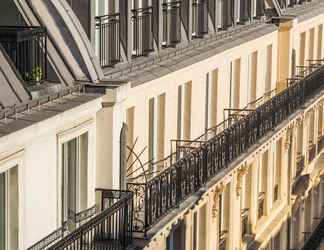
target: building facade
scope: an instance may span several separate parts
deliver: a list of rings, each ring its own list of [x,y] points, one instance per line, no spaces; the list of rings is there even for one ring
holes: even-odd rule
[[[211,0],[95,0],[1,0],[0,8],[0,250],[73,249],[133,249],[160,250],[319,249],[324,235],[324,88],[324,47],[323,42],[324,2],[284,0],[237,0],[233,1]]]

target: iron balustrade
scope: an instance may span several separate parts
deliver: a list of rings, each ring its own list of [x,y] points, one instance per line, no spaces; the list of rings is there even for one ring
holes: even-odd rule
[[[315,144],[311,144],[309,147],[308,152],[308,163],[311,163],[314,159],[316,155],[316,146]]]
[[[124,250],[132,244],[132,224],[133,202],[133,195],[130,191],[108,190],[98,190],[101,194],[102,199],[101,204],[106,204],[100,208],[103,210],[97,215],[74,231],[52,246],[47,249],[49,250],[92,249],[95,250],[105,249],[118,250]]]
[[[318,153],[320,153],[324,147],[324,136],[319,136],[318,138],[317,149]]]
[[[132,12],[133,34],[133,56],[137,57],[138,56],[146,55],[150,52],[154,50],[153,43],[153,19],[153,7],[145,7],[147,8],[133,9]]]
[[[296,170],[296,176],[299,176],[302,172],[305,166],[305,156],[302,155],[298,155],[297,159]]]
[[[303,250],[311,250],[318,249],[323,239],[324,235],[324,219],[322,218],[321,222],[320,222],[312,233],[306,238],[305,243],[302,249]]]
[[[164,3],[162,4],[163,18],[163,43],[162,45],[167,47],[170,46],[175,46],[176,44],[181,42],[181,1],[176,1],[178,2],[172,2]]]
[[[264,215],[265,209],[265,193],[263,192],[259,194],[258,199],[258,219],[262,218],[265,214]]]
[[[114,65],[120,61],[120,16],[117,12],[116,14],[104,15],[95,17],[95,24],[98,40],[97,44],[100,45],[97,52],[99,60],[101,67],[106,67]]]
[[[45,250],[49,248],[69,233],[68,221],[65,221],[62,226],[39,241],[27,249],[28,250]],[[90,208],[73,214],[74,215],[69,218],[73,218],[73,223],[78,227],[83,223],[90,219],[92,217],[97,213],[97,209],[96,206],[94,206]]]
[[[145,235],[148,230],[172,210],[176,208],[187,198],[193,194],[224,169],[228,168],[231,163],[245,152],[253,145],[257,144],[266,134],[272,131],[292,114],[304,105],[306,101],[320,91],[323,86],[324,72],[324,67],[319,65],[307,76],[296,81],[288,87],[259,106],[253,111],[248,113],[240,119],[232,123],[221,132],[205,140],[198,141],[196,146],[189,150],[167,168],[145,182],[135,182],[127,184],[129,190],[134,192],[134,231],[141,232]]]
[[[45,27],[21,26],[0,26],[0,42],[13,63],[16,67],[21,76],[25,81],[30,82],[39,82],[47,79],[47,33]]]
[[[194,38],[201,38],[206,34],[208,33],[208,1],[206,0],[194,0],[192,4],[192,34]]]

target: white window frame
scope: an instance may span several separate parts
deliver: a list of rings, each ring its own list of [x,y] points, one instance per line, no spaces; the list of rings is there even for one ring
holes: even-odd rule
[[[8,184],[8,174],[11,168],[17,167],[18,175],[18,195],[19,193],[18,200],[18,248],[23,250],[23,237],[24,225],[22,222],[24,221],[23,212],[23,199],[24,201],[23,192],[23,180],[22,171],[23,163],[24,149],[20,148],[12,151],[9,151],[2,154],[0,152],[0,174],[5,173],[6,185]],[[10,242],[8,233],[10,230],[10,225],[8,225],[8,221],[10,210],[9,208],[6,212],[6,226],[7,232],[5,236],[6,238],[6,249],[10,250]],[[8,201],[10,197],[9,196],[8,191],[6,195],[6,200]]]
[[[62,166],[63,158],[63,144],[69,141],[79,137],[84,134],[88,132],[88,156],[87,169],[88,173],[87,190],[87,207],[90,207],[95,204],[95,168],[96,164],[95,159],[96,146],[95,141],[95,133],[96,135],[94,119],[90,119],[73,126],[67,129],[64,129],[57,134],[57,227],[60,227],[62,223],[62,186],[62,176],[63,164]]]

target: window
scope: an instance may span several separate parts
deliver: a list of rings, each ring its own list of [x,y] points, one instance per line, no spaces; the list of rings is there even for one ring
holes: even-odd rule
[[[210,127],[215,127],[217,124],[217,111],[218,87],[218,69],[214,69],[216,70],[212,71],[212,81],[211,92],[210,97],[211,95],[210,106]]]
[[[164,158],[165,135],[165,105],[166,95],[164,94],[162,94],[158,96],[157,102],[157,110],[158,114],[157,121],[157,159],[158,161]]]
[[[197,236],[198,238],[197,232],[198,234],[197,229],[197,212],[194,212],[193,217],[193,233],[192,237],[193,243],[193,250],[197,250],[198,249],[197,242]]]
[[[300,43],[299,60],[299,66],[304,66],[305,62],[305,48],[306,38],[306,34],[304,31],[300,36]]]
[[[0,173],[0,250],[18,249],[18,231],[19,227],[18,216],[18,180],[18,167],[16,166],[3,173]]]
[[[156,134],[155,131],[156,131],[155,126],[156,128],[156,121],[155,102],[154,98],[152,98],[149,100],[149,104],[148,131],[148,159],[149,161],[156,160],[155,158],[156,152],[155,138]]]
[[[206,204],[199,209],[199,234],[198,232],[199,238],[199,250],[206,250],[207,248],[207,231],[206,224],[207,226],[206,213]]]
[[[259,172],[258,191],[258,219],[259,219],[265,215],[265,211],[266,205],[265,207],[266,201],[266,196],[268,176],[267,177],[268,164],[269,156],[268,158],[269,152],[267,151],[262,154],[261,165],[259,168]]]
[[[257,73],[258,57],[258,53],[256,50],[255,53],[254,51],[250,57],[251,64],[250,69],[250,75],[251,73],[250,80],[250,98],[249,102],[252,102],[256,100],[257,98]]]
[[[269,95],[271,90],[272,72],[272,45],[268,45],[267,47],[266,62],[266,70],[265,87],[265,93],[268,97],[268,93]]]
[[[61,223],[68,221],[68,225],[70,229],[73,229],[75,226],[74,218],[75,214],[87,208],[88,174],[88,133],[84,133],[84,134],[62,144],[62,204],[62,219]]]
[[[127,133],[127,142],[126,142],[128,147],[132,148],[134,143],[134,120],[135,108],[133,107],[127,109],[126,114]],[[127,167],[128,173],[132,174],[133,170],[133,167],[131,166],[133,163],[133,156],[127,149],[126,152],[127,157],[129,157],[127,160]],[[130,168],[132,169],[129,169]]]
[[[169,235],[166,240],[166,250],[185,250],[186,235],[185,234],[185,225],[183,221],[180,221],[171,231]]]
[[[237,59],[233,62],[231,62],[231,103],[230,107],[234,109],[239,109],[240,107],[240,86],[241,68],[241,59]]]
[[[311,60],[315,59],[314,58],[314,47],[315,37],[314,39],[315,33],[315,28],[312,28],[310,31],[309,46],[309,55],[308,59]]]
[[[318,26],[318,44],[317,51],[318,49],[317,54],[317,59],[322,59],[322,49],[323,33],[323,24],[322,24]]]
[[[275,167],[275,171],[274,178],[275,176],[274,183],[274,187],[273,200],[276,201],[280,198],[281,177],[282,158],[282,138],[281,138],[277,141],[276,146],[276,156]]]
[[[191,127],[191,104],[192,86],[192,82],[188,82],[183,85],[178,86],[178,107],[177,128],[177,138],[181,140],[188,140],[190,139]]]

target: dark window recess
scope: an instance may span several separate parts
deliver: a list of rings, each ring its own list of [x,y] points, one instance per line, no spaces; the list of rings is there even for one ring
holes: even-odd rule
[[[145,7],[147,8],[134,9],[132,10],[133,40],[133,56],[141,56],[146,55],[154,49],[153,44],[153,8],[151,7]]]
[[[250,209],[246,208],[241,211],[241,215],[242,231],[242,238],[249,233],[249,210]]]
[[[47,42],[46,29],[42,27],[8,26],[0,26],[0,42],[8,55],[16,67],[21,76],[25,81],[32,82],[39,82],[47,79]]]
[[[162,5],[163,9],[163,41],[162,45],[167,47],[168,46],[173,46],[181,42],[181,1],[176,1],[178,2],[173,2],[165,3]]]
[[[195,38],[199,38],[203,37],[203,35],[208,33],[208,4],[207,0],[194,0],[192,6],[192,36]]]
[[[264,217],[265,207],[265,193],[260,193],[258,199],[258,219],[260,219],[263,215]]]
[[[98,33],[99,45],[99,50],[98,55],[101,67],[112,66],[120,61],[120,15],[116,13],[116,14],[107,15],[99,16],[95,17],[96,29]]]

